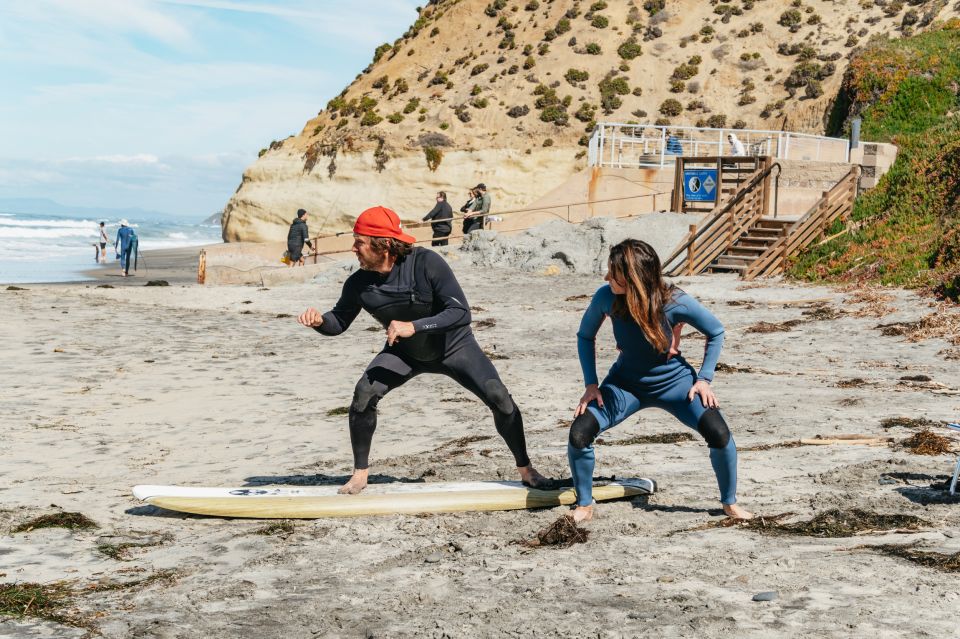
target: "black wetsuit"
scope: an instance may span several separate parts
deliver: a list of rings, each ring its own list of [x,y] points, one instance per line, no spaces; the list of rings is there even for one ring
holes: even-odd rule
[[[437,253],[416,246],[411,253],[397,262],[389,274],[361,270],[354,273],[344,283],[342,294],[333,310],[323,314],[323,324],[315,329],[325,335],[338,335],[346,330],[362,309],[370,313],[386,328],[392,320],[413,322],[415,334],[386,347],[373,359],[356,385],[349,413],[349,427],[356,469],[367,469],[370,446],[377,422],[377,404],[386,394],[420,373],[439,373],[454,379],[481,399],[493,412],[496,427],[513,454],[518,467],[529,466],[520,411],[504,386],[495,368],[478,344],[470,327],[471,313],[463,292],[448,264]]]

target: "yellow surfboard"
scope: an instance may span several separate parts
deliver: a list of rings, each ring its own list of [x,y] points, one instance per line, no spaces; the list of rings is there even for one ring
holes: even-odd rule
[[[575,498],[574,488],[543,490],[526,487],[519,482],[492,481],[488,482],[452,482],[372,484],[359,495],[338,495],[336,486],[264,486],[236,488],[161,486],[135,486],[133,496],[149,504],[173,511],[212,516],[262,519],[345,517],[376,515],[508,510],[549,507],[574,504]],[[595,483],[593,490],[594,500],[601,501],[651,494],[656,490],[656,483],[651,479],[637,478]]]

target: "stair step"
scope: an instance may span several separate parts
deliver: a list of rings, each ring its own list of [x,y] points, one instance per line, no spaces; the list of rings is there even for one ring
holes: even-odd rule
[[[762,246],[766,247],[775,243],[780,238],[777,236],[756,236],[751,232],[741,237],[738,243],[745,243],[744,246]]]
[[[754,257],[737,256],[733,256],[725,254],[716,259],[713,263],[713,265],[720,266],[730,266],[749,265],[754,261]]]
[[[759,256],[766,251],[766,247],[760,246],[746,246],[734,245],[725,252],[726,255],[737,256],[752,257],[754,258]]]
[[[731,272],[743,273],[749,267],[746,265],[724,265],[718,264],[716,265],[711,265],[707,270],[714,273]]]
[[[748,234],[757,236],[770,237],[776,237],[780,235],[780,229],[769,228],[759,227],[755,225],[748,230]]]

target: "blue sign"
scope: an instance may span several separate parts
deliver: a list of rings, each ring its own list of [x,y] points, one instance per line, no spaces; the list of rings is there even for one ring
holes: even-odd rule
[[[684,201],[706,201],[713,202],[717,200],[717,190],[718,184],[716,168],[706,169],[690,169],[684,168],[683,173],[684,187]]]

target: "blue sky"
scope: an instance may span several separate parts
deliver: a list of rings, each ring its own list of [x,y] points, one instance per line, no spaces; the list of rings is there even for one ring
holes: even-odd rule
[[[271,141],[297,132],[369,63],[376,45],[397,39],[416,19],[415,8],[426,0],[64,0],[5,0],[0,3],[0,74],[4,87],[0,108],[0,197],[44,197],[75,206],[138,207],[203,218],[221,208],[239,183],[243,171]]]

